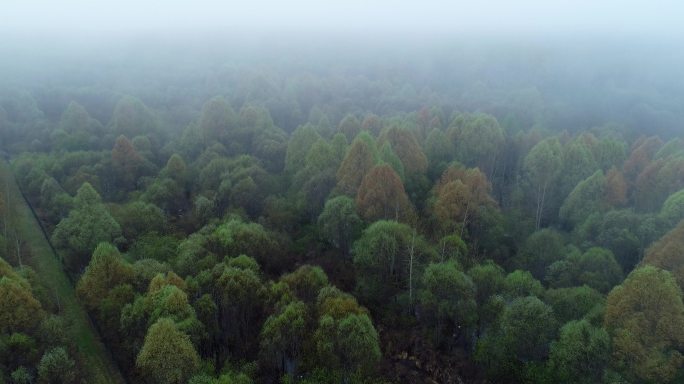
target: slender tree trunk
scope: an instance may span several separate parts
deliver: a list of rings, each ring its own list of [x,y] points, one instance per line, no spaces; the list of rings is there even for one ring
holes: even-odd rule
[[[16,250],[17,258],[20,268],[23,267],[22,259],[21,256],[20,243],[18,235],[19,234],[15,232],[15,238]]]
[[[412,307],[413,303],[413,263],[414,257],[415,243],[416,231],[414,230],[413,232],[410,250],[409,251],[409,306]]]
[[[460,232],[460,236],[461,240],[463,238],[463,234],[467,220],[469,208],[469,201],[466,206],[466,209],[463,220],[462,225]]]

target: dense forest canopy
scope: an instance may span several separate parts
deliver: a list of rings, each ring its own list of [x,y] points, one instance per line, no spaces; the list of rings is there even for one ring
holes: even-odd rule
[[[0,109],[0,149],[12,168],[0,168],[0,261],[0,383],[97,383],[77,326],[59,295],[69,292],[87,312],[117,371],[130,383],[482,383],[486,382],[679,383],[684,373],[683,235],[684,231],[684,79],[680,76],[684,54],[669,41],[556,37],[496,38],[465,35],[447,39],[428,33],[369,37],[248,34],[244,33],[77,37],[24,37],[0,44]],[[61,267],[73,284],[70,291],[53,292],[43,255],[27,233],[48,237]],[[19,212],[27,202],[45,232],[29,230]],[[22,191],[13,193],[14,178]]]

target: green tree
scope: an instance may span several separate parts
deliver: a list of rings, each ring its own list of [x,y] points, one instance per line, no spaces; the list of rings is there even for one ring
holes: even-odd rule
[[[563,259],[566,252],[562,235],[557,231],[550,229],[543,229],[533,233],[527,238],[516,256],[516,266],[519,268],[529,270],[536,279],[543,279],[546,275],[546,269],[556,261]]]
[[[237,121],[237,116],[235,112],[224,98],[217,96],[207,101],[203,106],[199,122],[199,129],[206,145],[214,141],[225,142],[232,130],[236,129]]]
[[[151,383],[168,384],[184,384],[199,369],[200,359],[187,335],[178,330],[173,320],[162,318],[151,326],[145,338],[145,342],[136,359],[136,366],[143,376],[147,378]]]
[[[585,284],[603,293],[607,293],[611,288],[622,280],[623,275],[621,267],[616,261],[611,251],[600,247],[593,247],[581,254],[578,252],[572,252],[563,260],[556,262],[549,267],[547,279],[552,287],[558,287],[579,286]]]
[[[478,337],[493,325],[498,318],[504,307],[502,294],[504,289],[505,278],[504,271],[501,267],[490,261],[485,263],[476,265],[469,269],[467,273],[475,287],[475,301],[477,305],[477,325],[476,329]]]
[[[437,259],[435,252],[415,230],[407,225],[392,221],[377,221],[367,228],[353,246],[353,262],[358,269],[357,282],[357,290],[359,295],[376,303],[392,298],[396,300],[398,294],[408,294],[410,304],[414,295],[414,290],[417,285],[422,270],[428,263]]]
[[[671,272],[675,278],[680,288],[684,286],[684,262],[681,256],[684,249],[684,221],[681,221],[678,225],[652,244],[647,250],[641,264],[652,265]]]
[[[459,123],[458,118],[452,121],[452,130],[455,131],[456,143],[456,151],[459,159],[465,164],[469,166],[477,166],[486,174],[491,176],[496,166],[499,154],[505,140],[504,131],[495,117],[487,114],[477,113],[479,114],[469,115]]]
[[[291,135],[288,145],[285,160],[285,170],[289,172],[295,172],[303,168],[306,164],[307,154],[312,147],[321,137],[312,125],[309,124],[298,127]]]
[[[303,352],[303,346],[309,333],[307,328],[308,318],[307,306],[302,301],[295,301],[287,305],[278,313],[269,317],[264,324],[261,333],[261,350],[269,364],[277,367],[279,372],[287,374],[291,377],[296,374]]]
[[[338,131],[344,134],[349,141],[353,140],[361,131],[361,124],[356,116],[349,114],[347,114],[340,122],[338,126]]]
[[[76,290],[78,295],[90,311],[94,311],[107,296],[110,290],[119,285],[133,283],[134,273],[132,266],[125,261],[116,247],[108,243],[100,243],[95,250],[91,259],[83,274],[77,284]]]
[[[0,258],[0,333],[7,334],[15,332],[29,332],[36,329],[45,315],[40,302],[34,297],[29,282],[14,271],[10,265]]]
[[[613,353],[612,358],[613,364],[630,380],[665,383],[670,382],[678,375],[684,363],[684,358],[680,352],[684,341],[684,307],[681,290],[670,273],[652,266],[646,266],[634,270],[621,285],[614,288],[607,297],[604,324],[612,338]]]
[[[504,281],[504,292],[508,298],[516,298],[530,296],[541,297],[544,291],[543,287],[539,281],[535,279],[529,271],[515,270],[507,275]]]
[[[569,321],[582,319],[593,311],[602,308],[606,298],[598,291],[588,286],[584,285],[578,287],[558,288],[554,288],[547,290],[544,296],[544,301],[552,307],[556,316],[560,323],[565,323]]]
[[[57,347],[45,352],[38,366],[38,380],[40,383],[51,384],[69,384],[77,382],[77,373],[74,360],[70,358],[65,349],[61,347]]]
[[[141,156],[127,137],[121,135],[116,140],[113,148],[111,154],[113,174],[120,191],[130,191],[135,189],[138,178],[144,174],[148,166],[145,159]]]
[[[444,334],[456,336],[451,338],[460,343],[467,342],[469,334],[473,331],[477,320],[476,288],[469,276],[459,270],[456,264],[452,262],[430,264],[423,273],[422,280],[422,288],[418,295],[418,302],[421,308],[421,318],[427,327],[435,330],[436,344],[451,347],[451,343],[443,338]]]
[[[555,138],[550,138],[542,141],[535,145],[525,157],[523,165],[523,169],[528,181],[533,189],[536,202],[535,225],[538,230],[543,222],[548,189],[556,177],[561,166],[561,147],[559,141]]]
[[[436,177],[442,171],[446,168],[453,158],[454,150],[453,144],[441,130],[434,128],[429,134],[425,142],[425,153],[428,159],[430,171],[430,174]]]
[[[337,179],[337,188],[340,192],[349,196],[356,196],[358,190],[365,176],[375,165],[378,159],[378,152],[373,139],[368,135],[363,133],[356,137],[341,163],[336,175]]]
[[[396,154],[393,150],[389,142],[385,142],[380,150],[380,156],[382,161],[387,164],[391,166],[394,170],[400,177],[403,181],[405,178],[404,165]]]
[[[315,301],[318,296],[320,290],[329,284],[328,278],[323,269],[317,266],[303,265],[292,272],[283,276],[279,279],[287,285],[295,296],[306,303],[311,303]]]
[[[58,129],[62,130],[70,135],[68,143],[63,148],[70,150],[76,150],[90,147],[88,146],[91,135],[99,133],[102,129],[101,123],[91,117],[83,106],[72,100],[62,114],[59,123]]]
[[[579,183],[577,185],[567,197],[560,208],[559,215],[560,219],[572,228],[584,222],[591,215],[595,213],[600,213],[606,210],[605,194],[606,180],[602,171],[598,169],[595,173]]]
[[[244,269],[233,267],[224,268],[216,283],[215,293],[220,312],[220,325],[223,332],[223,344],[234,358],[245,358],[250,350],[250,340],[257,340],[261,325],[265,295],[264,287],[259,275],[251,269]]]
[[[524,364],[541,361],[547,356],[551,340],[555,337],[557,330],[557,324],[552,309],[537,298],[532,296],[514,299],[505,309],[500,319],[498,328],[478,341],[475,354],[475,359],[486,367],[489,376],[495,379],[510,380],[520,379],[524,376]]]
[[[340,371],[347,380],[355,374],[366,374],[372,372],[381,357],[378,335],[369,317],[365,314],[349,314],[339,319],[324,314],[320,319],[317,328],[314,334],[314,338],[320,366],[336,371]]]
[[[100,242],[113,242],[121,233],[120,227],[102,203],[99,195],[89,183],[84,183],[78,191],[74,200],[75,207],[70,211],[68,216],[57,225],[52,235],[51,239],[56,248],[63,252],[67,267],[74,272],[79,272],[86,266],[92,253]]]
[[[110,206],[111,214],[115,219],[122,230],[122,235],[130,242],[134,241],[146,234],[151,232],[164,233],[167,228],[167,219],[164,211],[154,204],[141,201],[136,201],[120,206],[114,205]]]
[[[145,106],[141,100],[131,96],[124,96],[117,102],[109,124],[108,131],[112,132],[116,135],[124,135],[128,137],[133,137],[152,133],[157,129],[158,125],[157,119],[152,112]]]
[[[346,196],[339,196],[326,201],[323,211],[318,219],[318,224],[325,239],[342,252],[346,256],[349,254],[352,242],[360,233],[362,222],[356,213],[356,209],[354,200]]]
[[[609,335],[605,330],[594,326],[585,320],[572,321],[561,327],[559,340],[552,343],[550,351],[549,364],[559,383],[584,383],[588,384],[601,382],[604,374],[604,370],[609,363],[611,348]]]
[[[256,259],[259,264],[268,270],[272,269],[276,270],[284,261],[282,257],[284,243],[283,245],[276,233],[267,230],[261,225],[257,223],[248,223],[234,217],[217,227],[210,238],[214,253],[232,256],[237,256],[243,254],[247,255]]]

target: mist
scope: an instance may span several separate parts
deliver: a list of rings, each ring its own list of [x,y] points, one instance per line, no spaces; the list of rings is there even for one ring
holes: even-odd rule
[[[118,34],[148,32],[167,33],[180,32],[249,30],[254,31],[291,31],[351,33],[401,33],[405,34],[438,33],[444,34],[473,33],[506,36],[512,34],[546,35],[584,35],[591,34],[655,36],[682,36],[681,17],[684,7],[679,1],[589,1],[551,1],[529,0],[515,1],[489,0],[478,2],[432,0],[417,2],[404,0],[396,1],[381,0],[377,1],[343,0],[326,1],[298,0],[286,2],[263,0],[240,2],[211,0],[189,1],[180,0],[120,1],[100,0],[96,1],[78,0],[53,1],[41,0],[8,0],[3,2],[2,28],[22,32],[42,32],[83,31]]]
[[[684,377],[684,260],[684,5],[676,1],[502,1],[360,1],[3,0],[0,13],[0,383],[320,383],[674,383]]]

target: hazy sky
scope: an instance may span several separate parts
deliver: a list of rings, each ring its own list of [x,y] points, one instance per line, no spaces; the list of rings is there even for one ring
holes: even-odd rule
[[[0,0],[0,28],[38,32],[49,30],[137,31],[202,30],[232,29],[248,27],[266,30],[325,30],[346,32],[397,31],[503,33],[519,32],[528,33],[607,33],[641,35],[681,35],[684,16],[684,2],[671,0],[632,1],[628,0],[452,0],[393,0],[291,0],[287,1],[269,0],[222,1],[216,0]]]

